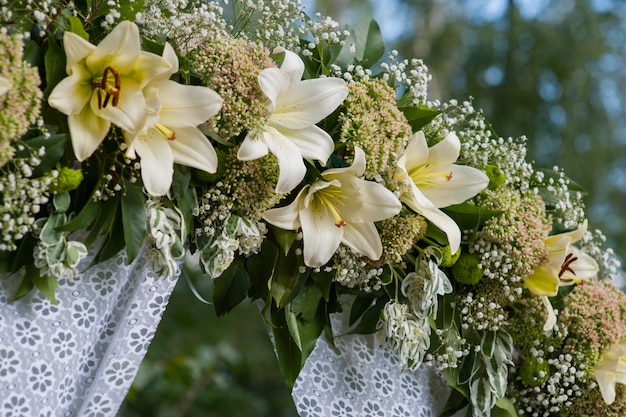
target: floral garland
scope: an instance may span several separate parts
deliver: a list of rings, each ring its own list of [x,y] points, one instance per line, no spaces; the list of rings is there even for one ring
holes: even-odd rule
[[[544,416],[626,415],[626,295],[611,282],[619,267],[611,249],[604,249],[602,233],[587,231],[581,188],[559,169],[539,170],[526,160],[525,139],[500,138],[472,103],[427,101],[428,70],[421,60],[401,60],[394,51],[387,58],[378,26],[372,20],[344,30],[330,18],[305,15],[298,1],[172,1],[4,1],[2,7],[0,78],[0,182],[1,272],[20,272],[24,278],[15,299],[36,288],[54,302],[57,279],[80,279],[79,263],[91,251],[97,263],[125,250],[130,263],[145,246],[154,271],[165,279],[184,273],[191,280],[213,280],[215,311],[224,315],[247,297],[264,301],[263,315],[271,326],[281,371],[290,387],[320,334],[332,340],[329,314],[346,311],[354,333],[378,333],[380,342],[394,349],[408,370],[428,363],[444,373],[452,389],[445,416],[469,405],[473,415]]]

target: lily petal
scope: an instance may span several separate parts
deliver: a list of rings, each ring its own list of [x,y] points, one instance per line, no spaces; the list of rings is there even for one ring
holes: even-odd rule
[[[279,177],[275,189],[277,193],[286,194],[292,190],[302,181],[306,174],[306,169],[300,153],[296,145],[278,131],[268,125],[262,135],[267,146],[270,152],[276,156],[279,166]]]
[[[304,80],[297,84],[297,88],[291,88],[277,100],[274,112],[271,117],[271,123],[291,129],[301,129],[312,125],[318,122],[333,112],[344,100],[347,97],[348,91],[344,81],[338,78],[322,78],[320,79]]]
[[[287,50],[281,47],[276,47],[273,52],[275,54],[284,53],[284,58],[280,68],[283,72],[287,73],[290,79],[290,83],[296,83],[301,80],[304,73],[305,68],[304,63],[296,53]]]
[[[393,193],[380,184],[354,177],[340,176],[341,188],[351,209],[342,211],[342,215],[344,219],[349,224],[380,221],[397,215],[402,210],[402,204]]]
[[[452,178],[448,181],[440,183],[435,186],[421,187],[420,189],[426,198],[431,201],[434,206],[440,208],[447,207],[454,204],[459,204],[464,202],[476,195],[486,188],[489,183],[489,177],[482,171],[472,167],[459,165],[453,165],[448,168],[452,174]]]
[[[534,294],[538,296],[554,296],[558,294],[559,278],[552,268],[545,265],[541,265],[535,269],[532,275],[524,278],[524,281],[529,290]]]
[[[198,128],[192,127],[184,127],[176,129],[176,139],[168,142],[174,157],[174,162],[187,166],[196,168],[211,173],[215,173],[218,165],[218,158],[214,148],[210,142],[206,137]]]
[[[88,106],[84,106],[84,110],[77,114],[68,116],[68,124],[70,132],[73,149],[77,160],[81,162],[90,157],[103,140],[108,132],[110,127],[110,122],[95,115]]]
[[[546,320],[543,327],[543,331],[549,331],[553,329],[557,322],[557,318],[553,308],[547,296],[540,297],[546,308],[548,314]]]
[[[172,182],[174,158],[170,146],[165,138],[159,133],[152,129],[147,134],[135,139],[132,143],[136,152],[141,158],[141,174],[144,185],[148,193],[155,196],[161,196],[166,195],[170,188]]]
[[[460,142],[457,136],[454,132],[450,132],[445,139],[441,141],[429,148],[429,154],[428,159],[433,165],[446,168],[453,164],[458,158],[460,150]]]
[[[348,223],[345,227],[343,233],[343,238],[342,242],[357,252],[367,257],[372,260],[378,260],[382,255],[382,245],[380,237],[374,223],[371,222],[367,223]]]
[[[66,57],[66,73],[70,75],[73,73],[73,68],[78,62],[86,57],[97,48],[92,44],[78,35],[68,31],[65,31],[63,38],[63,44]]]
[[[344,231],[339,227],[334,226],[334,217],[325,210],[300,210],[299,214],[303,235],[303,252],[305,264],[311,267],[320,267],[327,263],[331,258],[337,249],[342,240]]]
[[[112,65],[126,69],[133,67],[140,52],[140,36],[138,26],[129,21],[123,21],[118,24],[98,45],[87,57],[86,65],[90,68],[99,68],[101,73],[104,69],[104,65]]]
[[[287,93],[290,83],[289,76],[278,68],[274,67],[263,69],[258,77],[259,84],[261,89],[270,101],[271,105],[269,109],[270,113],[274,111],[277,105],[278,98]]]
[[[238,150],[237,158],[242,161],[249,161],[257,159],[267,155],[268,151],[268,146],[261,139],[257,139],[261,135],[255,135],[249,132],[241,144]]]
[[[576,259],[572,266],[573,269],[565,269],[562,274],[560,282],[562,286],[570,285],[576,283],[578,283],[582,281],[594,279],[597,275],[599,268],[595,260],[590,256],[578,249],[573,247],[569,248],[572,258]]]
[[[334,150],[334,142],[330,135],[322,129],[314,125],[305,129],[293,130],[285,128],[277,128],[284,136],[289,138],[296,146],[299,150],[303,158],[317,160],[324,166]]]
[[[74,65],[69,76],[60,81],[53,89],[48,99],[50,106],[67,115],[75,115],[81,112],[89,101],[92,95],[92,88],[88,81],[90,75],[82,65]]]
[[[117,106],[109,105],[98,109],[98,98],[96,94],[92,94],[91,101],[91,108],[96,115],[110,121],[122,129],[132,133],[138,132],[145,126],[147,117],[146,110],[146,103],[144,95],[139,85],[131,79],[125,79],[123,88],[120,94],[120,99]]]
[[[264,220],[280,228],[287,230],[296,230],[301,226],[299,218],[299,213],[300,207],[305,196],[309,189],[309,186],[305,186],[298,194],[293,202],[286,206],[267,210],[261,215]]]
[[[404,156],[403,157],[403,167],[410,167],[419,166],[427,162],[429,154],[429,148],[423,131],[419,131],[409,138]]]
[[[437,208],[427,208],[423,207],[418,211],[416,211],[444,232],[447,236],[450,247],[451,253],[455,254],[459,249],[461,241],[461,232],[459,227],[455,221],[443,212]]]
[[[191,126],[196,127],[218,113],[221,107],[223,100],[216,92],[207,87],[183,85],[172,81],[167,80],[156,83],[149,84],[158,89],[161,100],[160,118],[159,123],[169,127]]]

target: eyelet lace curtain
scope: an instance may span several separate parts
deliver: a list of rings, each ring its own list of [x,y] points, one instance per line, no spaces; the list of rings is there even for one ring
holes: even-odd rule
[[[109,260],[90,267],[74,281],[61,280],[55,294],[59,302],[56,306],[34,290],[21,300],[9,302],[21,280],[19,275],[0,277],[0,415],[4,417],[71,417],[103,417],[114,416],[127,393],[156,330],[176,281],[156,278],[152,273],[145,257],[140,256],[130,265],[126,265],[124,255],[120,254]]]
[[[443,411],[450,389],[442,375],[427,365],[423,365],[415,372],[400,369],[397,354],[389,349],[381,347],[375,335],[342,335],[347,329],[341,314],[335,314],[332,319],[333,331],[335,335],[335,344],[339,352],[335,352],[322,336],[317,340],[316,346],[296,380],[292,394],[298,412],[301,417],[354,417],[358,416],[379,417],[436,417]]]

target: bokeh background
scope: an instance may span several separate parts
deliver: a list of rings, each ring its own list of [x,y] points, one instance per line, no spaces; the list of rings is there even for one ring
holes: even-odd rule
[[[380,24],[388,49],[397,49],[402,57],[421,57],[431,70],[430,98],[440,100],[473,98],[476,107],[482,108],[500,136],[528,136],[529,156],[540,167],[562,166],[569,176],[590,192],[585,198],[590,227],[601,229],[620,258],[626,258],[626,220],[622,214],[626,207],[626,19],[626,1],[614,0],[302,0],[310,15],[316,11],[349,25],[373,16]],[[227,316],[217,319],[211,306],[196,299],[186,281],[181,278],[172,296],[169,306],[132,388],[119,413],[120,417],[204,417],[233,416],[286,417],[297,416],[289,394],[282,382],[265,326],[254,303],[244,303]],[[196,283],[197,291],[210,300],[211,283]]]

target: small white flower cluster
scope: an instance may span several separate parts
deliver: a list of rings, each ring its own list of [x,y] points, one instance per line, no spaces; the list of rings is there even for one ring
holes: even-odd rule
[[[566,229],[573,229],[579,226],[586,218],[582,193],[579,191],[574,191],[570,190],[571,181],[565,174],[562,168],[555,166],[551,171],[548,177],[541,171],[537,171],[532,180],[533,185],[545,187],[547,191],[551,194],[547,201],[547,205],[552,205],[555,207],[546,207],[549,209],[554,221]]]
[[[399,354],[402,367],[415,371],[420,366],[424,359],[424,355],[430,346],[430,326],[426,317],[420,317],[415,315],[410,312],[408,305],[392,300],[384,306],[381,318],[382,330],[382,334],[387,344],[395,351]]]
[[[503,312],[503,308],[498,303],[488,300],[483,297],[475,298],[471,292],[461,299],[461,317],[462,323],[461,325],[463,329],[475,329],[479,331],[497,331],[506,324],[506,318]]]
[[[258,253],[262,243],[267,233],[267,228],[263,222],[253,222],[231,213],[232,204],[219,188],[224,185],[219,182],[204,195],[199,205],[198,217],[202,222],[204,226],[195,230],[196,242],[202,251],[200,260],[205,272],[213,278],[219,277],[231,264],[238,253],[247,256]]]
[[[575,365],[575,358],[570,354],[561,354],[557,357],[552,359],[547,359],[548,364],[555,370],[550,376],[545,383],[539,386],[525,389],[520,391],[518,396],[513,396],[512,400],[517,409],[519,415],[528,415],[532,417],[548,417],[552,415],[558,415],[561,409],[572,405],[572,401],[583,394],[581,387],[587,387],[587,380],[584,369],[584,365],[580,365],[578,369]],[[542,356],[542,351],[538,350],[537,355]]]
[[[621,263],[619,259],[612,248],[605,248],[606,237],[601,230],[596,229],[594,232],[588,231],[585,234],[576,244],[583,252],[595,259],[599,266],[598,279],[603,280],[612,281],[616,279],[620,273]]]
[[[154,37],[165,37],[176,40],[182,49],[188,51],[210,38],[218,35],[220,30],[226,30],[227,24],[223,17],[224,10],[219,2],[211,1],[196,5],[184,13],[183,8],[178,6],[188,3],[184,0],[156,0],[150,2],[144,7],[145,11],[136,16],[136,22],[142,24],[146,35]],[[165,11],[169,14],[166,18],[162,15]]]
[[[366,81],[370,79],[372,72],[369,68],[365,68],[359,65],[350,64],[344,71],[340,66],[332,63],[329,67],[329,75],[334,77],[341,78],[348,82],[359,81]]]
[[[361,254],[342,244],[338,248],[334,256],[334,264],[332,268],[337,270],[334,281],[348,288],[358,288],[363,291],[370,292],[380,289],[382,284],[380,277],[383,271],[383,268],[373,268],[368,265]]]
[[[340,30],[338,22],[329,17],[316,13],[314,18],[309,19],[303,16],[303,25],[298,31],[300,37],[310,40],[305,46],[303,50],[299,51],[299,39],[293,43],[293,49],[297,52],[301,52],[303,56],[313,56],[313,50],[318,48],[323,42],[329,45],[337,45],[344,46],[347,38],[351,33],[347,30]],[[351,52],[354,52],[354,46],[350,45]]]
[[[483,272],[483,276],[488,279],[493,279],[500,282],[505,296],[512,302],[522,294],[522,288],[516,284],[522,281],[522,277],[513,273],[515,266],[508,253],[497,244],[481,237],[476,238],[469,247],[469,252],[478,254],[480,258],[480,263],[476,266]]]
[[[388,81],[393,88],[397,90],[399,89],[405,92],[410,99],[407,105],[416,105],[427,104],[428,90],[428,84],[432,78],[428,68],[421,59],[412,59],[410,62],[407,58],[401,61],[398,58],[398,51],[392,50],[388,56],[388,61],[381,64],[383,75],[383,80]]]
[[[171,279],[177,276],[178,270],[178,264],[176,260],[182,258],[185,252],[183,241],[185,233],[183,217],[179,210],[175,207],[168,207],[152,199],[148,199],[146,203],[147,217],[148,225],[146,243],[147,255],[151,265],[152,270],[157,276],[164,277]]]
[[[2,195],[2,201],[0,205],[0,230],[2,230],[3,236],[0,246],[0,251],[13,251],[17,249],[17,242],[23,238],[27,233],[35,229],[35,222],[42,206],[49,201],[49,193],[48,189],[53,179],[58,175],[58,171],[52,170],[49,175],[39,178],[31,178],[33,169],[41,163],[40,157],[45,153],[45,148],[41,147],[39,155],[31,155],[29,159],[15,158],[9,164],[15,168],[8,172],[8,165],[2,168],[0,179],[0,195]],[[17,151],[23,151],[24,147],[20,144]]]

